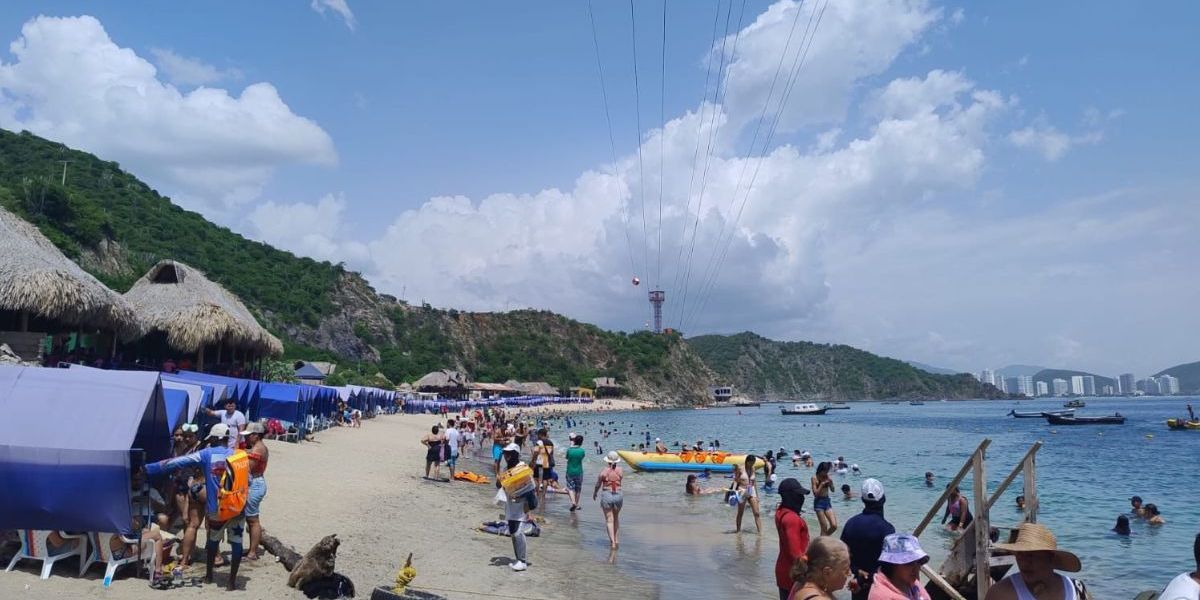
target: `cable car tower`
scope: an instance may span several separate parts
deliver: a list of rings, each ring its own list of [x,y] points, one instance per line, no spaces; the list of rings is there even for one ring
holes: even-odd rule
[[[665,301],[665,292],[661,290],[651,290],[648,295],[650,302],[653,308],[653,317],[654,333],[658,334],[662,334],[662,306]]]

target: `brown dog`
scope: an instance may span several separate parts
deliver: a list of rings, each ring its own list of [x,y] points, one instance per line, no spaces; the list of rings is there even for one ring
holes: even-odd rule
[[[328,577],[334,573],[337,548],[341,544],[334,533],[325,537],[311,549],[307,553],[291,572],[288,581],[289,587],[298,589],[306,583],[311,581]]]

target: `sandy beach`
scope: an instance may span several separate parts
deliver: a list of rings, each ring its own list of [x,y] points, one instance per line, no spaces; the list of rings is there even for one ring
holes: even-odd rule
[[[336,533],[341,541],[336,569],[354,581],[358,597],[369,598],[373,586],[389,584],[408,552],[413,552],[418,575],[411,588],[442,594],[449,598],[613,598],[613,589],[620,589],[622,598],[657,598],[656,587],[624,577],[597,552],[582,547],[578,531],[567,520],[551,516],[543,526],[543,536],[529,539],[529,570],[514,574],[507,565],[512,554],[510,539],[475,531],[480,522],[496,519],[501,509],[490,502],[495,490],[491,485],[434,482],[422,479],[425,449],[418,441],[438,419],[431,415],[387,415],[367,421],[358,429],[336,428],[318,433],[316,441],[299,444],[269,442],[272,455],[267,477],[269,491],[263,503],[262,521],[266,530],[303,553],[326,534]],[[77,563],[64,559],[49,580],[38,580],[39,563],[24,560],[12,573],[0,573],[0,599],[75,598],[121,598],[126,599],[223,597],[227,570],[217,569],[215,584],[196,588],[186,587],[165,592],[149,588],[146,581],[125,575],[106,590],[101,586],[102,568],[95,564],[84,577],[77,577]],[[286,586],[287,571],[267,553],[258,562],[243,562],[235,598],[305,598],[303,594]],[[578,519],[603,519],[598,508],[591,503]],[[564,411],[602,407],[598,405],[557,405],[549,410]],[[628,401],[615,401],[604,409],[625,410],[633,407]],[[468,462],[466,468],[490,475],[480,463]],[[202,576],[202,563],[188,575]]]

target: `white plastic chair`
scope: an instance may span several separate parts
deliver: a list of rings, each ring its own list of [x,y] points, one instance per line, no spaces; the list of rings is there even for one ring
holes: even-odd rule
[[[50,555],[47,540],[52,531],[48,530],[18,530],[20,537],[21,547],[8,566],[6,571],[12,571],[20,560],[25,559],[42,561],[43,565],[40,576],[41,580],[48,579],[52,571],[54,563],[65,558],[78,557],[82,567],[87,552],[88,544],[86,536],[59,532],[62,537],[67,540],[78,540],[76,546],[70,550],[59,554]]]
[[[84,574],[90,566],[96,563],[106,563],[106,570],[103,582],[104,587],[109,587],[117,570],[122,566],[136,563],[140,560],[149,570],[157,563],[157,558],[153,540],[142,539],[140,543],[141,547],[140,557],[136,554],[119,559],[114,559],[111,548],[111,542],[114,537],[120,537],[123,544],[137,544],[139,539],[126,537],[116,533],[101,533],[93,532],[88,534],[91,541],[92,550],[85,562],[81,562],[80,577]]]

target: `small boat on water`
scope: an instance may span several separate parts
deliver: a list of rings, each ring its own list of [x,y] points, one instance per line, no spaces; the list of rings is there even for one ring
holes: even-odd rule
[[[882,401],[881,404],[886,405],[897,405],[901,402],[893,400],[889,400],[891,401]]]
[[[1066,410],[1047,411],[1018,412],[1012,409],[1008,415],[1017,418],[1043,418],[1051,415],[1058,416],[1073,416],[1076,409],[1064,409]]]
[[[915,406],[922,406],[926,403],[922,400],[911,400],[908,404]]]
[[[762,406],[760,402],[747,398],[743,396],[735,396],[731,404],[736,407],[757,407]]]
[[[852,408],[845,403],[833,403],[825,406],[826,410],[848,410]]]
[[[1124,424],[1126,418],[1118,413],[1110,416],[1085,417],[1075,416],[1064,416],[1048,415],[1045,417],[1048,423],[1052,425],[1082,425],[1105,424]]]
[[[1200,430],[1200,420],[1188,420],[1174,418],[1165,420],[1169,429],[1174,430]]]
[[[734,464],[744,464],[747,454],[733,454],[725,452],[696,452],[690,451],[674,453],[643,452],[624,450],[617,450],[618,455],[635,471],[655,472],[674,471],[703,471],[707,469],[715,473],[725,473],[732,472]],[[760,460],[755,463],[755,468],[762,468],[764,461]]]
[[[821,407],[812,403],[804,403],[802,404],[795,404],[790,408],[785,406],[780,409],[782,415],[824,415],[829,407]]]
[[[1063,404],[1063,408],[1082,408],[1086,406],[1086,404],[1083,400],[1079,399],[1073,399]]]

